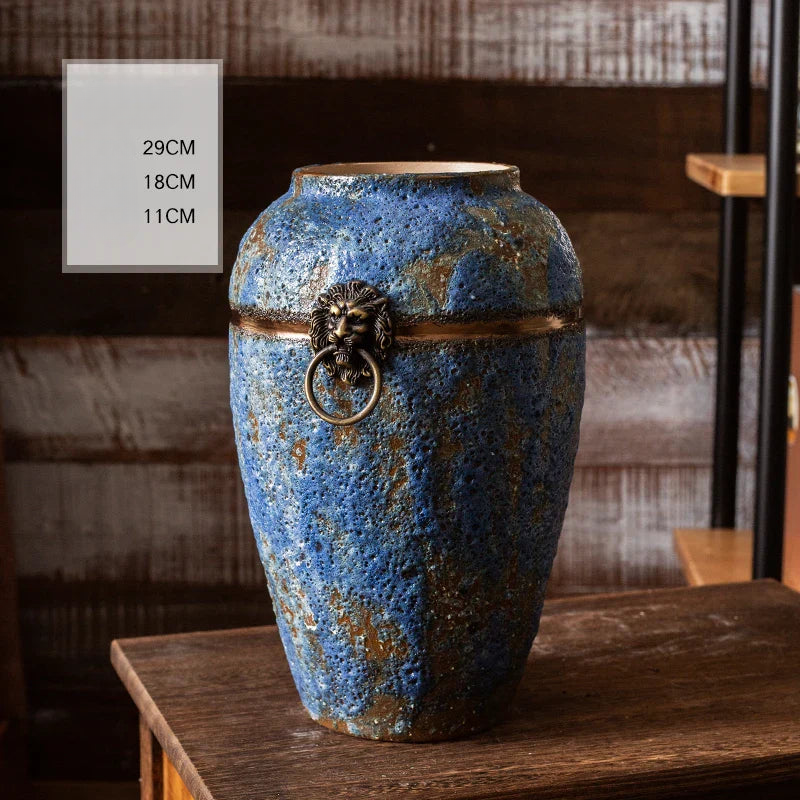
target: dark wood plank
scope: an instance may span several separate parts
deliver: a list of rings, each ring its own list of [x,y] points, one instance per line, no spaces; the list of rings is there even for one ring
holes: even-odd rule
[[[488,733],[458,742],[432,745],[378,744],[327,731],[309,720],[299,702],[274,627],[113,642],[112,662],[145,719],[196,800],[378,796],[536,798],[688,797],[761,790],[763,796],[796,796],[800,782],[800,677],[795,667],[800,654],[800,596],[772,581],[559,601],[547,604],[527,672],[506,722]]]
[[[210,4],[195,0],[172,0],[142,3],[135,14],[120,0],[87,4],[36,0],[27,2],[4,2],[0,8],[0,64],[8,74],[60,74],[61,58],[224,58],[229,74],[304,77],[398,77],[618,84],[717,84],[723,80],[725,4],[723,0],[592,0],[477,0],[444,4],[431,0],[391,0],[354,4],[345,0],[322,3],[281,3],[276,0]],[[767,40],[767,3],[759,0],[754,3],[753,78],[764,81]]]
[[[227,300],[228,282],[239,239],[255,217],[255,213],[226,212],[223,236],[226,274],[187,274],[99,275],[61,274],[61,213],[55,209],[0,209],[0,228],[4,233],[7,250],[0,271],[4,289],[0,294],[0,335],[82,334],[161,335],[226,335],[230,312]]]
[[[557,212],[618,210],[679,212],[690,210],[715,210],[719,200],[684,177],[685,153],[719,150],[723,95],[719,87],[617,88],[582,86],[559,87],[496,83],[399,81],[229,80],[225,82],[223,207],[227,209],[261,209],[287,189],[291,170],[304,164],[331,161],[405,159],[484,160],[514,163],[520,167],[523,187]],[[9,117],[21,122],[0,128],[0,148],[15,155],[8,163],[0,195],[0,207],[61,208],[61,82],[42,80],[0,81],[0,101]],[[754,150],[764,141],[765,95],[760,89],[753,94]]]
[[[713,212],[640,213],[606,212],[568,212],[560,215],[579,255],[584,275],[584,310],[590,330],[603,335],[638,336],[677,336],[716,335],[717,303],[717,282],[718,214]],[[763,219],[760,206],[752,205],[747,236],[745,328],[748,333],[758,336],[761,302],[761,261],[763,250]]]
[[[15,549],[6,497],[3,431],[0,423],[0,786],[6,786],[9,791],[21,790],[27,779],[27,762],[25,750],[24,725],[27,709],[20,640]]]
[[[15,547],[8,507],[4,457],[4,437],[2,425],[2,414],[0,414],[0,721],[17,725],[25,718],[26,708],[24,679],[22,667],[19,632]]]

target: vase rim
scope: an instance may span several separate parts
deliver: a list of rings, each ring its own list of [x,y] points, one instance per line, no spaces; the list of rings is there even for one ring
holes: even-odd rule
[[[507,174],[512,175],[518,172],[517,166],[502,163],[466,161],[379,161],[377,162],[342,162],[304,166],[295,170],[295,176],[342,177],[416,176],[423,176],[427,179],[438,177],[444,178]]]

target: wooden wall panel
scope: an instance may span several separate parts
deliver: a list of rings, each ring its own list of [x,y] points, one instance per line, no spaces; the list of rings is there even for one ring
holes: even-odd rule
[[[27,777],[27,759],[24,735],[24,722],[26,715],[26,695],[22,661],[18,609],[18,598],[15,549],[6,501],[6,485],[2,429],[0,424],[0,786],[7,792],[21,794]]]
[[[1,340],[0,353],[0,407],[7,416],[8,458],[15,461],[83,461],[106,462],[131,461],[234,463],[234,449],[228,392],[227,341],[221,338],[117,337],[33,337]]]
[[[589,339],[587,349],[587,384],[577,465],[582,466],[708,466],[711,452],[716,343],[710,338],[628,338]],[[756,339],[746,339],[743,346],[741,420],[739,456],[743,465],[752,466],[755,462],[756,387],[758,371],[758,344]]]
[[[551,579],[553,591],[558,594],[602,592],[685,584],[674,550],[672,529],[687,524],[698,527],[707,525],[709,511],[711,470],[701,466],[655,467],[576,468],[561,540]],[[737,515],[740,520],[751,520],[754,477],[754,467],[746,466],[740,470]]]
[[[0,777],[5,766],[6,746],[11,735],[17,735],[18,731],[10,731],[11,726],[17,726],[25,716],[25,689],[22,669],[18,619],[18,602],[16,578],[16,560],[14,538],[12,533],[6,497],[7,493],[2,429],[0,425]]]
[[[69,581],[133,581],[161,583],[215,585],[261,585],[264,577],[257,558],[236,464],[204,464],[24,463],[8,464],[9,492],[17,542],[19,575],[25,577],[54,577]]]
[[[305,0],[210,2],[206,0],[148,0],[133,4],[124,0],[61,2],[54,0],[3,0],[0,4],[0,69],[8,74],[60,75],[62,58],[223,58],[229,75],[278,77],[459,79],[614,85],[695,85],[720,83],[724,77],[725,0],[460,0],[444,3],[433,0],[338,0],[322,3]],[[756,82],[764,82],[768,38],[766,0],[755,0],[753,20],[753,76]]]
[[[718,214],[686,211],[669,214],[606,212],[567,212],[559,214],[571,237],[583,268],[584,286],[584,310],[590,330],[603,335],[623,336],[666,337],[693,335],[716,335]],[[757,336],[761,299],[761,261],[763,250],[763,218],[759,207],[752,207],[749,216],[747,242],[745,331]]]

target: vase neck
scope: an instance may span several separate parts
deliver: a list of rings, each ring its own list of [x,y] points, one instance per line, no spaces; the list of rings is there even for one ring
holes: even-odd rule
[[[380,193],[384,189],[395,191],[406,185],[411,192],[418,186],[449,188],[464,187],[479,195],[492,190],[516,190],[520,189],[518,168],[510,165],[481,162],[423,162],[370,162],[315,165],[298,168],[293,172],[290,192],[296,196],[310,194],[327,194],[331,195]]]

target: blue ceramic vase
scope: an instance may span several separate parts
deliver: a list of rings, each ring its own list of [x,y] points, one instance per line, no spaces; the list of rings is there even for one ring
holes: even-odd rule
[[[582,287],[579,266],[567,234],[551,211],[521,190],[516,167],[478,163],[394,162],[314,166],[295,170],[289,190],[262,213],[243,237],[229,288],[233,320],[230,330],[231,400],[241,471],[258,549],[267,577],[281,638],[300,698],[313,719],[336,730],[374,739],[420,742],[457,737],[488,727],[507,711],[533,642],[565,512],[577,445],[584,386],[585,335],[581,315]]]

